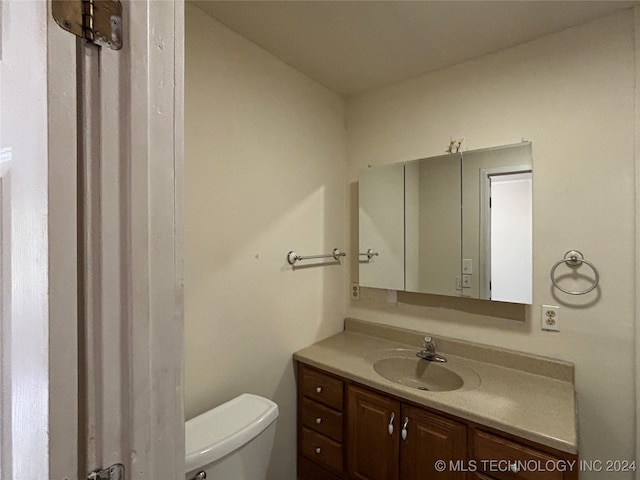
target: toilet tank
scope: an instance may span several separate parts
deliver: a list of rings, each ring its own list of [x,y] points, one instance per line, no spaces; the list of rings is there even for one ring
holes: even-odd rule
[[[266,472],[270,459],[275,431],[275,422],[278,416],[278,406],[271,400],[255,395],[245,393],[186,422],[185,427],[185,470],[187,480],[191,480],[200,471],[206,472],[208,480],[260,480],[266,477]]]

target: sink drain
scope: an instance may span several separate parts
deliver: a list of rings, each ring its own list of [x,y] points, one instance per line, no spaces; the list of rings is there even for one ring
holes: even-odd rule
[[[427,391],[431,390],[429,388],[422,386],[418,387],[416,387],[420,390]]]

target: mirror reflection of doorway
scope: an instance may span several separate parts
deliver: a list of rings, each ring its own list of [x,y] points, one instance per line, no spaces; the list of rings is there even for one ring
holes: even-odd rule
[[[483,253],[486,267],[483,281],[486,298],[498,301],[505,301],[532,304],[532,173],[515,168],[510,172],[503,169],[499,172],[485,171],[485,191],[489,201],[483,202],[488,211],[483,212],[484,225],[484,242]]]

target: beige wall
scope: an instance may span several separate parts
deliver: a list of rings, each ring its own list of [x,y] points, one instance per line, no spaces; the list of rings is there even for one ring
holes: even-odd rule
[[[635,453],[634,326],[634,219],[634,109],[635,87],[634,16],[629,11],[351,99],[348,103],[348,181],[351,185],[349,226],[352,238],[356,238],[353,200],[358,170],[367,164],[381,164],[442,154],[452,138],[466,137],[464,147],[473,149],[519,142],[523,138],[533,141],[534,189],[534,305],[530,307],[506,305],[486,306],[485,302],[414,294],[398,294],[398,303],[385,306],[364,301],[350,301],[349,316],[530,352],[571,361],[576,365],[581,457],[587,459],[632,459]],[[551,289],[549,269],[571,248],[581,250],[601,271],[601,285],[598,291],[581,297],[571,297]],[[561,333],[540,331],[540,304],[561,305]],[[357,265],[350,261],[351,280],[357,280]],[[580,478],[599,478],[597,474],[584,474]],[[620,474],[616,478],[633,478],[630,474]],[[349,250],[357,248],[351,240]]]
[[[185,397],[187,419],[247,391],[274,399],[280,407],[275,450],[269,478],[280,480],[295,479],[295,384],[291,357],[293,352],[341,330],[345,313],[347,264],[293,269],[286,262],[287,251],[294,249],[301,254],[318,254],[346,248],[345,223],[346,210],[344,100],[226,28],[193,6],[186,4],[186,78],[185,255],[185,295],[186,348]]]

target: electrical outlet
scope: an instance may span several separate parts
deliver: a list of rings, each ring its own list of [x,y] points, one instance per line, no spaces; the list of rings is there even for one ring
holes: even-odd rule
[[[558,306],[542,305],[541,314],[541,329],[551,331],[560,331],[559,319],[560,321],[560,307]]]
[[[470,275],[462,275],[462,284],[463,288],[471,288],[472,286],[472,276]]]
[[[456,290],[462,290],[462,278],[461,276],[457,276],[456,279]]]
[[[360,300],[360,291],[359,284],[354,282],[351,285],[350,295],[351,293],[351,299],[356,300]]]

